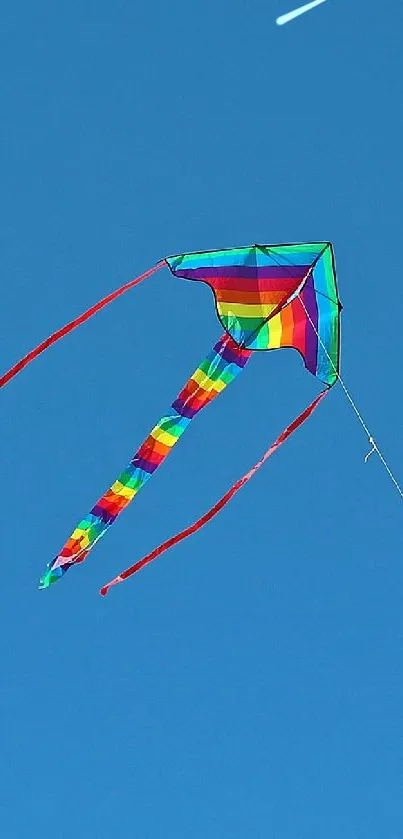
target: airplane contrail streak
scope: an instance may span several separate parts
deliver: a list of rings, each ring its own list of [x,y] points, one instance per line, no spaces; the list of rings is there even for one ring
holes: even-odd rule
[[[308,11],[325,2],[325,0],[312,0],[312,2],[307,3],[307,4],[281,16],[276,19],[276,24],[280,26],[285,24]]]

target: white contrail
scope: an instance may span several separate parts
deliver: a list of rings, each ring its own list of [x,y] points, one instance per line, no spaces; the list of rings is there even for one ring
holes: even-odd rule
[[[281,16],[276,19],[276,25],[282,25],[287,23],[306,12],[323,3],[326,0],[314,0],[295,10],[285,14]]]

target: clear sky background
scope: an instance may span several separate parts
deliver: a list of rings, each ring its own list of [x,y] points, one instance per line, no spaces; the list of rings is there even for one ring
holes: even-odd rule
[[[166,269],[117,302],[33,364],[1,392],[1,710],[0,833],[8,839],[372,839],[403,837],[402,503],[375,456],[364,466],[368,442],[338,386],[303,428],[209,526],[102,600],[98,586],[205,511],[318,392],[318,382],[305,371],[297,352],[260,353],[222,397],[198,417],[166,463],[90,557],[49,590],[37,592],[37,580],[81,516],[107,488],[221,333],[208,288],[175,280]],[[3,9],[0,39],[1,135],[1,367],[3,371],[55,329],[168,253],[264,242],[333,240],[342,302],[342,374],[399,478],[403,478],[401,426],[402,314],[402,4],[397,0],[334,0],[280,29],[274,19],[294,6],[291,0],[136,2],[15,0]]]

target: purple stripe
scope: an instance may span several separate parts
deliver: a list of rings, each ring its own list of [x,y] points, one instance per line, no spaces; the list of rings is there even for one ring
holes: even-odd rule
[[[133,466],[146,472],[149,474],[153,474],[153,472],[157,469],[160,464],[158,463],[153,463],[142,457],[136,455],[131,462]]]
[[[185,405],[180,399],[176,399],[172,406],[177,413],[181,416],[186,418],[190,420],[193,419],[200,409],[194,409],[189,406],[191,405]]]
[[[217,352],[226,362],[235,364],[242,369],[246,364],[250,357],[241,355],[235,351],[227,344],[218,349],[218,344],[217,347]]]
[[[265,279],[294,278],[302,278],[308,270],[311,265],[297,265],[291,264],[287,266],[268,266],[264,267],[256,266],[244,266],[246,265],[234,266],[201,267],[194,269],[174,269],[173,272],[176,276],[189,279],[207,279],[217,277],[224,278]]]
[[[318,339],[315,330],[318,331],[318,309],[316,296],[312,277],[309,277],[301,295],[304,304],[311,320],[314,325],[314,329],[307,316],[306,319],[306,346],[305,353],[306,365],[309,371],[316,375],[318,355]]]
[[[91,509],[91,514],[98,517],[104,524],[109,524],[113,523],[118,514],[113,514],[109,512],[102,507],[98,503]]]

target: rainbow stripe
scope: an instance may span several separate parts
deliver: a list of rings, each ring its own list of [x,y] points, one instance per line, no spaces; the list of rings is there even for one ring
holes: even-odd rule
[[[229,335],[225,334],[190,378],[166,415],[162,417],[129,463],[110,488],[97,502],[90,512],[79,523],[57,557],[48,564],[46,571],[40,582],[40,588],[45,588],[57,580],[74,564],[83,561],[89,552],[165,459],[197,413],[214,399],[241,371],[250,357],[252,351],[239,348]]]
[[[202,281],[208,284],[214,293],[218,317],[226,331],[238,345],[254,350],[267,350],[291,346],[300,352],[309,371],[330,386],[336,382],[339,362],[339,321],[340,305],[337,293],[333,249],[330,243],[287,245],[256,245],[244,248],[176,255],[165,260],[174,275],[185,279]]]

